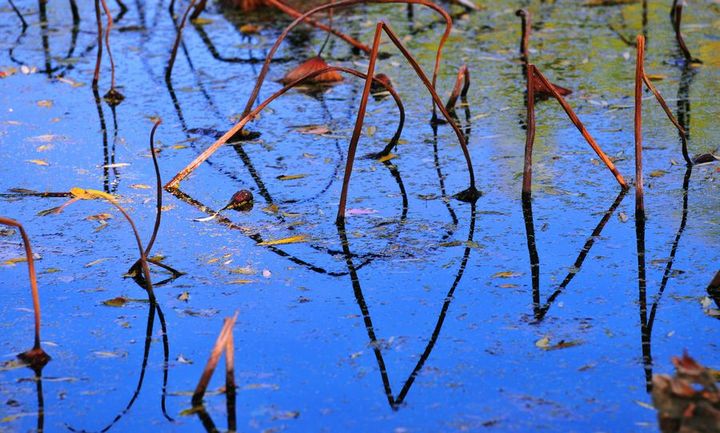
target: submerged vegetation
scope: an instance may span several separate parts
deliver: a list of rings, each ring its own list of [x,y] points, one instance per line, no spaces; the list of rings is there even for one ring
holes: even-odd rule
[[[587,105],[594,91],[575,86],[565,88],[547,79],[567,80],[558,64],[577,66],[589,59],[563,58],[564,53],[535,47],[538,35],[553,17],[541,16],[538,21],[530,11],[530,4],[511,12],[485,7],[468,0],[437,2],[428,0],[339,0],[326,2],[287,2],[279,0],[232,0],[216,5],[206,0],[170,1],[167,10],[174,31],[163,34],[163,54],[152,53],[162,60],[163,74],[149,73],[158,83],[137,82],[126,63],[131,61],[131,52],[150,42],[146,13],[151,7],[164,11],[165,4],[140,1],[133,7],[116,0],[120,12],[115,17],[106,0],[94,0],[94,44],[83,52],[74,52],[83,16],[75,0],[69,0],[69,13],[72,18],[72,48],[62,62],[50,55],[46,1],[38,2],[39,24],[29,18],[37,12],[28,5],[8,4],[18,19],[21,32],[16,45],[7,50],[13,62],[22,37],[39,25],[46,67],[38,72],[46,74],[50,83],[81,84],[67,77],[90,53],[96,53],[93,69],[87,71],[103,142],[102,189],[69,188],[66,182],[86,176],[88,169],[56,181],[54,192],[12,186],[2,195],[3,203],[22,203],[22,207],[5,207],[0,213],[33,224],[35,215],[45,217],[43,224],[56,224],[58,234],[68,232],[61,244],[71,250],[73,242],[83,242],[75,230],[60,226],[63,216],[54,217],[78,201],[107,202],[131,226],[132,237],[109,238],[107,248],[118,251],[116,258],[125,257],[119,246],[129,239],[138,247],[123,277],[131,277],[147,294],[147,300],[138,300],[116,292],[102,306],[124,308],[127,304],[148,303],[140,375],[129,400],[101,432],[115,426],[136,406],[149,364],[152,341],[159,340],[163,345],[161,408],[163,417],[177,427],[183,423],[170,415],[168,396],[190,396],[192,408],[177,411],[182,417],[197,415],[206,431],[218,431],[211,415],[218,403],[209,401],[213,394],[224,394],[228,431],[244,430],[237,424],[242,390],[275,389],[275,385],[237,383],[235,346],[244,358],[237,362],[242,381],[251,375],[247,365],[259,345],[275,346],[273,321],[255,323],[245,317],[269,313],[254,309],[259,301],[249,301],[251,308],[239,308],[217,296],[225,291],[215,290],[220,283],[219,273],[229,272],[233,278],[228,285],[250,287],[260,278],[272,280],[274,274],[267,268],[259,272],[252,265],[231,268],[234,255],[216,247],[211,258],[210,238],[232,239],[233,246],[244,254],[243,261],[283,262],[283,286],[302,289],[296,304],[312,304],[307,285],[335,286],[334,282],[317,282],[317,275],[330,278],[347,277],[360,313],[347,314],[346,318],[360,320],[359,327],[368,337],[362,352],[355,352],[339,363],[354,366],[364,351],[371,354],[381,379],[384,396],[393,414],[402,412],[413,384],[431,374],[442,374],[427,366],[465,274],[479,287],[481,280],[511,280],[523,275],[514,270],[475,275],[469,268],[474,252],[500,267],[515,267],[514,246],[505,245],[504,236],[519,232],[530,263],[530,314],[521,319],[529,334],[547,324],[543,335],[533,343],[543,354],[584,344],[581,338],[554,339],[552,332],[567,332],[561,318],[548,319],[551,307],[563,310],[564,302],[557,300],[576,278],[590,257],[590,262],[611,253],[594,251],[595,245],[608,239],[606,226],[628,220],[622,203],[633,186],[635,190],[635,259],[632,281],[637,284],[637,299],[631,305],[639,311],[643,384],[656,406],[662,432],[719,431],[717,372],[700,366],[686,354],[683,358],[672,358],[678,373],[674,378],[653,373],[652,334],[658,309],[671,278],[686,272],[674,269],[679,246],[688,225],[690,180],[696,167],[718,162],[718,156],[710,151],[693,153],[693,148],[701,149],[690,139],[689,86],[701,65],[717,68],[716,58],[706,63],[692,55],[682,33],[683,0],[669,5],[674,42],[681,57],[665,60],[683,71],[677,98],[664,98],[654,83],[665,78],[646,72],[648,1],[587,1],[583,6],[598,6],[600,10],[628,6],[633,13],[642,15],[643,30],[633,41],[613,24],[607,24],[623,44],[635,51],[634,88],[630,81],[617,81],[612,84],[624,90],[632,104],[617,103],[614,109],[629,120],[633,110],[633,138],[621,127],[613,139],[633,143],[633,159],[611,150],[617,143],[608,140],[608,127]],[[512,32],[515,41],[519,36],[519,50],[515,45],[505,47],[511,60],[502,59],[506,67],[521,69],[520,82],[514,84],[509,98],[523,108],[515,118],[487,131],[496,133],[509,124],[525,135],[524,147],[514,139],[513,150],[522,155],[522,172],[509,174],[498,161],[505,157],[491,157],[486,144],[472,146],[473,122],[491,116],[508,116],[510,109],[486,96],[490,82],[508,77],[492,77],[477,67],[476,49],[470,40],[462,41],[469,33],[495,30],[468,28],[469,14],[511,14],[521,19]],[[419,353],[411,356],[412,365],[398,392],[388,368],[403,342],[379,337],[388,325],[374,323],[370,303],[378,302],[377,288],[425,284],[415,271],[429,261],[430,284],[425,286],[420,311],[427,310],[425,295],[440,287],[439,315],[430,322],[429,337],[422,337]],[[644,163],[656,166],[656,154],[643,137],[643,101],[652,98],[660,105],[680,143],[669,148],[673,167],[680,158],[685,162],[680,221],[668,254],[658,262],[648,261],[647,231],[654,237],[662,223],[647,216],[666,203],[645,202],[654,187],[653,181],[667,174],[663,170],[645,172]],[[537,240],[549,227],[549,218],[572,224],[575,217],[561,209],[571,203],[551,196],[571,196],[573,200],[589,196],[602,198],[614,183],[589,174],[593,165],[605,165],[621,189],[609,208],[591,203],[593,224],[600,218],[589,237],[584,237],[572,266],[547,279],[555,286],[549,297],[541,299],[541,243]],[[194,391],[169,391],[169,370],[194,363],[180,353],[171,357],[167,320],[162,309],[169,306],[179,316],[214,317],[222,304],[236,313],[225,320]],[[155,190],[155,197],[141,199],[118,193],[118,185],[111,180],[126,165],[116,161],[116,146],[129,147],[119,134],[118,118],[126,118],[131,111],[136,117],[145,116],[153,122],[149,140],[149,157],[152,159],[155,185],[134,184],[134,190]],[[34,346],[17,357],[34,371],[38,400],[37,431],[44,431],[43,369],[51,357],[40,347],[40,295],[35,260],[26,229],[15,219],[0,217],[0,224],[19,230],[27,261],[35,321]],[[271,17],[272,29],[259,35],[263,26],[247,22],[241,28],[243,43],[238,45],[252,53],[262,51],[262,57],[227,58],[221,55],[203,27],[222,16]],[[192,26],[212,58],[227,64],[249,65],[253,78],[229,78],[206,66],[197,67],[190,56],[188,26]],[[179,121],[162,131],[166,142],[155,138],[162,120],[146,106],[163,81]],[[187,274],[167,265],[162,255],[152,253],[160,234],[164,213],[181,204],[190,213],[198,211],[206,217],[174,216],[168,235],[164,236],[166,248]],[[702,298],[704,315],[715,318],[720,310],[720,271],[704,292],[685,296]],[[566,138],[567,129],[575,128],[597,156],[568,158],[563,145],[574,145]],[[194,113],[209,124],[193,129],[178,95],[202,96],[208,102]],[[223,100],[239,111],[231,116],[222,115],[212,89],[228,90],[224,87],[229,80],[240,81],[236,92]],[[85,266],[84,277],[121,284],[123,275],[106,276],[95,266],[107,259],[99,258]],[[148,241],[145,243],[136,222],[145,220],[143,206],[149,203],[155,212]],[[212,376],[223,353],[225,357],[225,386],[218,391],[209,390]],[[654,296],[648,296],[648,268],[660,263],[663,273]],[[295,411],[282,411],[271,405],[262,408],[275,421],[294,420],[301,415]],[[314,170],[313,160],[334,168],[329,181],[319,181],[308,173]],[[184,267],[198,265],[194,254],[205,254],[205,265],[221,266],[219,271],[193,275],[194,270]],[[452,428],[462,431],[496,426],[506,419],[485,419],[470,426],[464,424]],[[176,63],[184,58],[196,84],[175,90],[175,83],[189,79]],[[200,339],[204,352],[211,337],[194,324],[185,338]],[[234,193],[226,204],[216,210],[202,203],[207,197],[214,202],[231,188]],[[64,204],[36,213],[15,211],[65,198]],[[102,98],[103,53],[107,55],[110,70],[109,88]],[[176,151],[178,157],[168,157],[162,170],[175,170],[171,180],[163,184],[159,158]],[[307,383],[294,390],[288,399],[318,395]],[[327,124],[316,124],[308,100],[319,103]],[[207,308],[197,310],[185,306],[192,295],[204,296]],[[142,22],[137,28],[118,25],[125,14],[136,14]],[[542,399],[508,398],[514,404],[553,406]],[[137,32],[137,41],[114,50],[110,43]],[[711,265],[694,248],[695,274]],[[481,375],[495,375],[491,370],[465,359],[459,370],[487,369]],[[341,127],[332,117],[336,103],[348,111]],[[157,288],[179,281],[180,293],[157,294]],[[426,8],[434,16],[429,23],[415,23],[415,14]],[[229,163],[216,153],[225,148],[232,148],[239,158]],[[305,365],[303,348],[281,354]],[[66,283],[51,272],[43,274],[44,286]],[[113,130],[112,144],[109,136],[103,100],[111,110]],[[108,212],[85,218],[100,222],[102,230],[112,217]],[[634,178],[627,179],[620,172],[629,158],[634,168]],[[495,195],[499,189],[522,193],[512,201]],[[298,146],[282,132],[290,128],[303,137]],[[547,109],[554,99],[571,122]],[[65,424],[71,431],[80,431],[70,426],[91,421],[78,415]],[[56,359],[67,363],[73,342],[62,345],[62,357]],[[500,283],[493,288],[517,292],[516,282]],[[395,160],[407,157],[406,182]],[[571,318],[585,332],[594,320]],[[572,192],[563,189],[568,184],[558,172],[569,171],[572,183]],[[451,273],[452,284],[441,283],[438,276],[445,270]],[[372,269],[371,284],[363,284],[362,269]],[[556,243],[543,258],[567,251]],[[418,124],[425,119],[432,133],[417,133]],[[331,407],[349,396],[333,397],[321,403]],[[320,140],[336,140],[336,148],[317,147]],[[320,339],[329,338],[316,328],[303,331]],[[278,66],[286,67],[275,83],[269,78]],[[322,367],[317,375],[334,383],[336,379]],[[490,209],[499,202],[518,212],[517,217],[501,206],[502,211]],[[379,173],[391,175],[395,184],[377,181]],[[367,141],[366,158],[358,158],[360,142]],[[503,311],[490,321],[494,326],[507,320]],[[485,112],[473,116],[471,109],[481,108],[474,102],[482,99]],[[115,352],[95,351],[100,357],[125,357]],[[510,220],[525,230],[499,228]],[[344,85],[352,89],[351,95],[334,96]],[[575,374],[594,369],[590,363],[575,368]],[[219,118],[235,125],[228,127],[210,124]],[[132,325],[125,314],[118,319],[127,329]],[[485,348],[490,356],[510,349]],[[337,45],[350,50],[350,54],[339,57]],[[0,72],[3,79],[19,71],[8,69]],[[251,332],[258,332],[254,345],[246,340]],[[154,58],[142,53],[140,62],[147,64]],[[28,162],[48,167],[46,160],[33,159]],[[467,236],[457,239],[460,227],[467,227]],[[468,326],[470,332],[487,324],[478,322]],[[164,205],[164,192],[177,199]],[[537,218],[537,206],[551,206]],[[309,37],[305,26],[318,34],[316,40]],[[406,321],[393,311],[388,314],[396,321]],[[430,153],[417,156],[421,143]],[[283,170],[268,182],[270,170]],[[334,411],[325,407],[317,410],[327,416]],[[360,84],[348,84],[346,78],[359,78]],[[159,271],[169,278],[155,283]],[[154,332],[156,314],[160,324],[160,333]],[[355,374],[364,379],[367,365]],[[288,322],[291,329],[306,318]],[[653,128],[662,128],[652,113]],[[475,140],[492,141],[490,133]],[[288,24],[277,17],[282,14],[292,20]],[[410,202],[421,202],[410,214]],[[124,86],[116,84],[116,68]],[[515,332],[517,324],[501,325]],[[387,12],[400,8],[408,15]],[[704,181],[710,183],[717,179],[709,174]],[[427,195],[428,184],[438,191]],[[55,249],[43,254],[66,254]],[[573,155],[585,155],[573,146]],[[500,382],[491,381],[498,389],[504,389]],[[52,106],[46,99],[38,107]],[[12,183],[11,174],[6,175],[5,183]],[[405,299],[402,290],[396,292],[399,299]],[[218,182],[227,182],[232,187],[224,188]],[[398,198],[400,206],[387,203]],[[274,152],[274,160],[262,152]],[[677,101],[676,113],[669,104]],[[322,422],[309,426],[319,430]],[[311,48],[319,39],[320,49]],[[324,314],[341,316],[333,310]],[[420,44],[413,37],[423,35]],[[105,243],[93,235],[93,242]],[[47,235],[34,242],[42,244]],[[458,350],[458,360],[466,355]]]

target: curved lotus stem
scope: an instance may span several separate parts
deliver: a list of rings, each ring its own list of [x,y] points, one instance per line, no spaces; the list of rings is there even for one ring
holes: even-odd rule
[[[100,4],[100,0],[95,0],[95,12],[97,27],[97,52],[96,61],[92,84],[92,88],[97,88],[99,80],[102,57],[103,46],[102,42],[103,28],[101,18]]]
[[[293,88],[312,79],[317,76],[323,74],[333,71],[337,71],[347,73],[363,79],[368,78],[365,74],[353,69],[334,66],[314,71],[288,84],[265,100],[253,110],[242,118],[238,123],[184,168],[170,181],[163,187],[167,190],[172,190],[177,188],[178,184],[206,160],[216,151],[249,123],[263,110],[272,102]],[[404,108],[398,94],[393,88],[377,78],[373,78],[373,82],[380,86],[384,87],[393,97],[400,111],[400,119],[398,128],[391,142],[397,142],[401,133],[404,123],[405,117]]]
[[[33,302],[35,327],[34,344],[32,349],[20,355],[22,359],[26,359],[31,365],[41,366],[46,364],[50,358],[41,347],[40,335],[41,319],[41,315],[39,294],[33,254],[29,237],[23,227],[19,222],[9,218],[0,217],[0,224],[15,227],[20,231],[26,255]]]
[[[319,6],[314,8],[300,16],[294,21],[288,25],[278,38],[273,46],[269,51],[250,97],[247,102],[242,114],[243,116],[247,116],[250,112],[259,95],[260,90],[268,72],[273,57],[280,45],[287,36],[289,32],[309,17],[319,12],[330,9],[350,7],[359,4],[418,4],[432,9],[441,14],[446,22],[446,28],[440,40],[436,55],[435,63],[433,71],[432,85],[435,87],[443,48],[448,38],[452,28],[452,18],[445,10],[428,0],[345,0],[340,2]]]
[[[467,65],[464,65],[459,68],[456,80],[456,82],[450,97],[445,107],[448,112],[454,111],[457,101],[458,97],[462,97],[464,101],[467,96],[469,90],[470,84],[470,74]]]

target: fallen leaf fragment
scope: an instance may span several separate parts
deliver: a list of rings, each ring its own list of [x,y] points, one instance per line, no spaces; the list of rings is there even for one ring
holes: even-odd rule
[[[306,242],[308,239],[308,235],[297,235],[295,236],[289,237],[281,239],[266,241],[258,243],[259,246],[272,246],[289,244]]]

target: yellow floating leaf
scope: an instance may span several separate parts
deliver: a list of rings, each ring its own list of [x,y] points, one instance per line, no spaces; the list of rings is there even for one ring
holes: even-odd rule
[[[271,214],[277,214],[279,211],[279,207],[275,204],[273,204],[261,209],[265,212]]]
[[[106,258],[100,258],[102,259],[98,259],[86,264],[84,267],[87,268],[94,266],[110,259]]]
[[[121,307],[128,303],[128,299],[124,297],[117,297],[112,299],[104,301],[102,305],[113,307]]]
[[[329,133],[330,129],[326,126],[322,125],[314,125],[300,128],[299,127],[296,131],[300,133],[305,134],[320,135]]]
[[[41,145],[36,148],[36,151],[40,152],[44,152],[50,150],[55,146],[51,144],[44,144],[46,145]]]
[[[249,284],[254,282],[253,280],[239,279],[231,281],[227,284]]]
[[[212,19],[204,18],[200,17],[193,20],[192,21],[193,24],[204,25],[212,23],[213,21]]]
[[[298,243],[306,242],[308,239],[308,235],[297,235],[291,237],[280,239],[268,241],[261,242],[257,245],[262,246],[271,246]]]
[[[658,74],[647,74],[647,78],[652,81],[661,81],[667,78],[667,76],[666,75]]]
[[[295,175],[282,175],[277,177],[277,179],[284,181],[300,179],[304,178],[308,175],[304,174],[297,174]]]
[[[397,157],[397,155],[391,153],[382,157],[377,160],[378,162],[383,163],[387,161],[391,160]]]
[[[53,101],[51,100],[41,100],[37,102],[37,105],[40,107],[51,108],[53,105]]]
[[[23,256],[24,257],[18,257],[9,259],[5,261],[4,262],[5,265],[9,265],[11,266],[20,263],[27,262],[27,258]]]
[[[148,185],[142,184],[134,184],[130,186],[130,187],[134,189],[138,189],[145,190],[150,189],[152,188]]]
[[[84,189],[75,187],[70,190],[70,192],[75,198],[83,200],[87,200],[104,199],[113,202],[117,199],[113,195],[106,193],[102,191],[91,189]]]
[[[49,166],[49,163],[43,160],[39,159],[33,159],[31,160],[27,160],[27,162],[35,164],[41,166]]]
[[[652,171],[649,176],[652,178],[658,178],[663,176],[668,173],[667,172],[663,170],[654,170],[656,171]]]
[[[242,267],[231,269],[230,273],[234,274],[247,275],[251,275],[255,274],[255,270],[248,266],[244,267]]]
[[[252,24],[245,24],[241,26],[239,30],[243,33],[247,35],[251,34],[255,34],[259,32],[261,30],[261,26],[256,25]]]

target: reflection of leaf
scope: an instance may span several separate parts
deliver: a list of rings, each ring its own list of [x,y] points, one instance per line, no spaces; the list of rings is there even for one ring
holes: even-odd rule
[[[270,246],[290,244],[297,243],[306,242],[308,239],[307,235],[297,235],[291,237],[280,239],[261,242],[257,244],[260,246]]]
[[[319,135],[326,134],[330,132],[330,130],[327,126],[319,125],[313,125],[306,127],[298,128],[296,131],[300,133],[307,134]]]
[[[653,171],[648,175],[652,178],[658,178],[663,176],[667,174],[667,172],[663,170],[656,170],[654,171]]]
[[[236,280],[231,281],[227,284],[249,284],[255,282],[252,280],[242,279],[238,279]]]
[[[115,358],[126,357],[128,352],[124,352],[118,351],[119,352],[104,351],[96,351],[92,354],[99,358]]]
[[[391,153],[382,157],[377,160],[378,162],[383,163],[387,161],[391,160],[397,157],[397,155]]]
[[[492,278],[512,278],[520,276],[522,274],[509,271],[504,271],[506,272],[499,272],[493,275]]]
[[[556,344],[551,344],[551,338],[547,335],[535,342],[536,347],[547,351],[563,349],[573,347],[582,344],[582,342],[578,340],[574,340],[570,341],[562,340]]]

